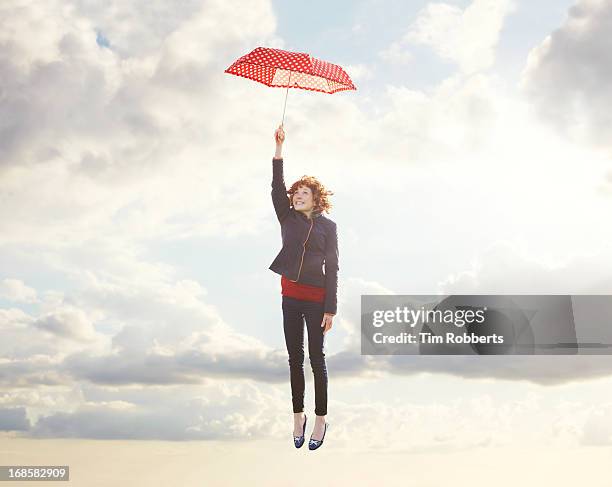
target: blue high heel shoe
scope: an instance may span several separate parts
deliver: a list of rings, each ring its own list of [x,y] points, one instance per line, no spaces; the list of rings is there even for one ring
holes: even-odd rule
[[[300,448],[304,443],[305,439],[305,433],[307,418],[306,414],[305,416],[303,428],[303,432],[301,436],[294,436],[294,444],[296,448]]]
[[[315,440],[311,437],[309,441],[309,450],[315,450],[320,447],[323,443],[323,442],[328,425],[326,421],[323,437],[319,440]]]

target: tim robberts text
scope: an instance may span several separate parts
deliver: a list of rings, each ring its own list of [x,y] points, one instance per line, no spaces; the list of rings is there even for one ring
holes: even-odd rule
[[[438,310],[432,309],[414,309],[398,306],[393,310],[373,310],[372,315],[372,326],[379,328],[386,325],[400,324],[407,325],[413,328],[419,323],[426,324],[431,327],[437,325],[446,326],[453,325],[458,328],[473,324],[477,325],[485,322],[486,306],[480,309],[469,309],[465,310],[457,309]],[[456,344],[489,343],[501,344],[505,338],[501,335],[495,334],[488,335],[471,333],[459,334],[452,332],[439,335],[421,331],[417,333],[413,332],[402,332],[392,335],[386,335],[381,332],[375,332],[372,337],[375,344],[391,343],[395,344],[442,343]]]

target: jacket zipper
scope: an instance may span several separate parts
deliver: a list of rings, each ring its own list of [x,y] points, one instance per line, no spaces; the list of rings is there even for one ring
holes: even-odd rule
[[[291,281],[296,283],[299,279],[303,262],[305,251],[305,246],[308,239],[314,223],[314,219],[311,219],[311,223],[307,236],[306,240],[304,242],[303,247],[303,251],[300,266],[298,271],[298,275],[295,281]]]

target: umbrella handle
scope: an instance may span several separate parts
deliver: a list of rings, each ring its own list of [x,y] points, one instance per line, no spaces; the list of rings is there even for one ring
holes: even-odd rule
[[[290,86],[291,72],[290,70],[289,73],[289,79],[287,88],[286,93],[285,101],[284,106],[282,119],[281,126],[283,126],[285,113],[287,99],[289,84]]]

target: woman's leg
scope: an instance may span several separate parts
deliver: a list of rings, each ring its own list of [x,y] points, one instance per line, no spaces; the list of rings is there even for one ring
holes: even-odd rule
[[[282,299],[283,321],[284,333],[286,345],[289,357],[289,363],[293,410],[294,413],[299,413],[304,411],[304,394],[305,388],[304,365],[304,318],[300,306],[300,301],[283,295]]]
[[[308,334],[308,338],[309,358],[314,376],[315,396],[315,415],[324,417],[327,413],[327,399],[328,379],[324,349],[324,338],[323,329],[321,325],[324,313],[324,303],[305,302],[304,307],[304,313]]]

